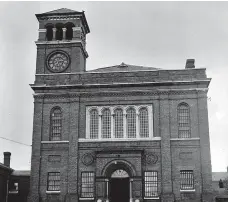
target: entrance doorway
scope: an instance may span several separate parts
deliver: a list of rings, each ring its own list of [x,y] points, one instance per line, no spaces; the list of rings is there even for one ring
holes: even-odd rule
[[[121,169],[117,169],[119,170],[114,171],[112,175],[111,174],[110,185],[110,202],[129,202],[129,194],[130,190],[129,185],[129,176],[127,172]]]

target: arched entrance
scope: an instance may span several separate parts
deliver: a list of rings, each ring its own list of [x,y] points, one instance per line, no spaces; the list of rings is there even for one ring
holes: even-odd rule
[[[128,173],[124,170],[122,169],[118,169],[113,172],[110,179],[110,202],[129,202],[130,196],[130,188],[129,184],[130,180]]]
[[[115,160],[108,163],[103,170],[103,174],[106,178],[106,195],[107,199],[111,202],[127,202],[132,201],[132,177],[136,175],[135,172],[134,167],[128,162],[124,160]]]

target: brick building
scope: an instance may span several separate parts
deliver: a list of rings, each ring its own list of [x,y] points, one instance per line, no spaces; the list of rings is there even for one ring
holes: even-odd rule
[[[168,70],[124,64],[86,71],[86,59],[88,55],[86,48],[86,36],[90,31],[84,12],[78,12],[64,8],[41,14],[36,15],[39,22],[39,35],[37,43],[37,58],[35,82],[31,86],[34,91],[34,116],[30,198],[29,202],[46,201],[109,201],[113,202],[142,201],[204,201],[208,202],[212,200],[211,169],[207,101],[207,93],[210,80],[207,76],[204,68],[195,68],[193,60],[187,60],[185,68],[177,70]]]
[[[0,202],[27,202],[27,199],[29,191],[30,175],[30,171],[25,170],[21,170],[21,171],[10,168],[10,161],[11,153],[9,152],[4,152],[4,164],[0,163]]]

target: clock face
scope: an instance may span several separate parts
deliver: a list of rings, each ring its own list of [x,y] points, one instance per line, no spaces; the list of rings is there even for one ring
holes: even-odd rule
[[[70,62],[69,57],[66,52],[61,51],[57,51],[57,52],[52,53],[48,56],[47,61],[47,65],[50,71],[55,72],[62,72],[67,69],[67,66],[68,68]]]

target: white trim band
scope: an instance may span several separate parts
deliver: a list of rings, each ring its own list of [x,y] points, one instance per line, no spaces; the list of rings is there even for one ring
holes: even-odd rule
[[[79,200],[94,200],[94,198],[79,198]]]
[[[195,138],[172,138],[169,140],[174,141],[184,141],[195,140],[199,140],[201,139],[197,137]]]
[[[143,138],[145,139],[141,138],[110,138],[106,139],[108,138],[104,139],[105,138],[101,139],[90,139],[80,138],[79,137],[78,142],[116,142],[131,141],[129,142],[138,141],[160,141],[161,139],[161,137],[154,137],[152,138]]]
[[[180,190],[180,192],[195,192],[195,189],[191,190]]]
[[[49,194],[57,194],[62,192],[60,191],[48,191],[47,189],[46,193]]]
[[[46,32],[46,29],[38,29],[39,32]]]
[[[69,141],[41,141],[41,143],[45,144],[54,143],[52,144],[58,143],[56,144],[61,143],[69,143]]]

